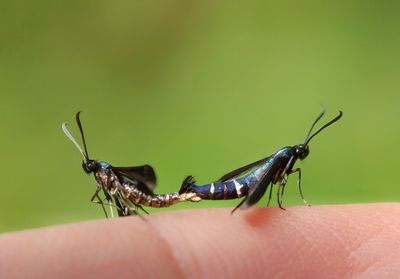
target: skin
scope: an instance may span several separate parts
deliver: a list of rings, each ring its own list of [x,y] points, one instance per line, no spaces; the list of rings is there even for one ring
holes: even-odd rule
[[[87,278],[189,278],[232,278],[236,277],[263,278],[398,278],[400,271],[400,204],[368,204],[366,205],[347,205],[287,207],[286,212],[276,208],[255,208],[230,214],[231,209],[215,209],[180,211],[145,216],[145,220],[135,217],[118,218],[65,225],[0,235],[0,278],[80,278],[83,274]]]

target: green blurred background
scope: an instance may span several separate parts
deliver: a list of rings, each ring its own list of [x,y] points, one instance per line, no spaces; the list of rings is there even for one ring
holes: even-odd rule
[[[400,201],[400,190],[397,184],[400,127],[400,4],[395,1],[200,1],[1,1],[0,9],[1,171],[0,232],[104,217],[102,209],[88,201],[95,189],[94,177],[85,175],[81,167],[81,155],[61,131],[61,123],[67,120],[74,135],[78,137],[74,116],[78,110],[83,110],[82,118],[90,155],[95,159],[104,160],[118,166],[150,164],[155,168],[158,178],[157,193],[176,191],[185,175],[193,174],[200,183],[207,183],[233,169],[271,154],[283,146],[300,143],[324,103],[328,108],[325,122],[337,114],[338,108],[344,111],[344,118],[312,141],[310,155],[305,161],[296,163],[303,168],[303,187],[307,200],[313,204]],[[207,202],[181,204],[169,209],[148,210],[152,212],[207,207],[233,207],[238,201]],[[285,194],[284,205],[302,205],[296,189],[296,178],[291,176]],[[265,206],[265,197],[259,205]]]

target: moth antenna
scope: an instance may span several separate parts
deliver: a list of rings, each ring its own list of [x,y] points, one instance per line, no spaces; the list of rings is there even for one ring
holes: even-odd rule
[[[73,143],[78,149],[82,155],[85,159],[85,160],[89,160],[88,159],[85,153],[74,138],[70,132],[67,127],[67,123],[65,122],[63,123],[62,124],[62,129],[65,134]]]
[[[324,106],[322,106],[322,110],[315,120],[311,126],[307,135],[304,142],[305,142],[305,143],[309,141],[309,138],[312,131],[315,126],[320,119],[322,118],[326,111],[326,107]]]
[[[80,115],[81,111],[78,111],[76,115],[76,121],[80,131],[84,147],[85,153],[85,157],[88,161],[89,157],[88,153],[85,139],[83,130],[82,125],[80,119]]]
[[[308,144],[313,137],[315,136],[327,127],[331,125],[337,121],[342,117],[343,113],[343,112],[339,110],[339,114],[334,118],[330,121],[324,125],[311,136],[305,141],[304,145],[308,145]],[[319,118],[323,117],[320,114]],[[318,117],[317,120],[319,120]]]

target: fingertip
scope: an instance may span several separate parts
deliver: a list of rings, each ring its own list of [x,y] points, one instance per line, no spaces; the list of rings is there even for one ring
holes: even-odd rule
[[[228,209],[216,209],[178,212],[173,215],[160,214],[153,217],[155,228],[168,244],[176,261],[185,276],[209,277],[218,274],[233,278],[239,274],[255,277],[271,277],[279,275],[283,277],[310,277],[318,275],[330,276],[334,273],[338,277],[358,275],[368,269],[372,262],[387,259],[387,253],[400,257],[400,252],[392,244],[400,244],[399,233],[400,222],[397,217],[400,209],[399,204],[377,204],[375,205],[366,205],[295,207],[290,207],[285,211],[275,208],[255,208],[230,215]],[[384,228],[383,223],[391,222],[391,227]],[[371,243],[381,243],[378,247]],[[395,269],[400,272],[400,268]]]

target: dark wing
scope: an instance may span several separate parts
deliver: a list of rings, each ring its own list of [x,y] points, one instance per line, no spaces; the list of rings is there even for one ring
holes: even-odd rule
[[[118,177],[119,175],[123,176],[129,179],[134,180],[140,181],[141,183],[146,184],[152,191],[155,187],[156,183],[156,176],[153,168],[149,165],[142,165],[144,166],[126,167],[112,167],[112,169]]]
[[[122,182],[127,181],[125,182],[130,182],[137,185],[135,186],[141,191],[149,195],[153,195],[153,190],[156,185],[156,176],[154,171],[152,167],[148,165],[142,165],[144,166],[130,167],[111,167],[113,171],[116,175]]]
[[[224,175],[215,182],[224,182],[231,179],[234,179],[248,172],[252,169],[257,167],[265,161],[269,159],[271,157],[267,157],[267,158],[262,159],[247,165],[239,168],[228,173]]]
[[[179,194],[188,193],[193,191],[193,187],[197,187],[195,185],[196,182],[193,176],[189,175],[184,180],[181,185],[181,187],[179,191]]]
[[[288,161],[288,157],[278,157],[273,160],[261,178],[250,190],[248,195],[233,209],[232,214],[237,208],[244,209],[249,208],[258,202],[262,197],[271,183],[276,173],[282,169],[282,167],[285,167]]]

